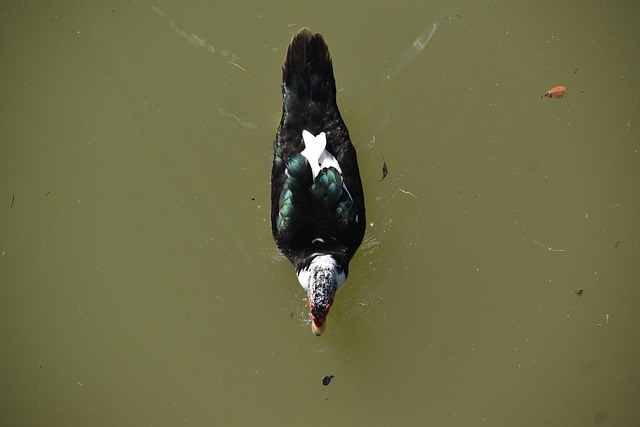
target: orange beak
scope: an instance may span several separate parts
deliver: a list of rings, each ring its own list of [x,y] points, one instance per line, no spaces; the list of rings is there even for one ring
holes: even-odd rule
[[[311,332],[318,336],[322,335],[324,333],[324,329],[326,325],[326,322],[322,322],[322,325],[318,325],[315,318],[314,318],[312,319],[311,320]]]
[[[321,336],[324,332],[326,323],[324,322],[320,325],[319,326],[316,322],[316,319],[312,319],[312,332],[317,336]]]

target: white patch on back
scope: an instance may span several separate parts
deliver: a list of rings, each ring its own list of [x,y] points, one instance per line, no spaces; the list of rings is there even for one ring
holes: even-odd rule
[[[306,130],[303,130],[302,136],[305,144],[305,148],[301,153],[308,161],[312,170],[313,180],[317,177],[321,170],[326,168],[333,167],[342,175],[342,171],[336,158],[326,150],[326,136],[325,132],[321,132],[319,135],[315,136]],[[350,200],[354,200],[345,183],[343,181],[343,188],[346,192]]]
[[[312,170],[313,178],[315,179],[321,170],[326,168],[333,167],[342,175],[342,171],[337,160],[333,155],[326,150],[326,134],[323,132],[316,136],[312,135],[309,131],[304,130],[302,134],[305,145],[305,149],[301,153],[308,161]]]

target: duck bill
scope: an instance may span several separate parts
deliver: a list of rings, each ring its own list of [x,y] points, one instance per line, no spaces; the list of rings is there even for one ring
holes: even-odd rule
[[[326,323],[323,322],[321,325],[318,325],[315,320],[316,319],[313,319],[311,324],[312,328],[312,332],[317,336],[321,336],[324,332]]]

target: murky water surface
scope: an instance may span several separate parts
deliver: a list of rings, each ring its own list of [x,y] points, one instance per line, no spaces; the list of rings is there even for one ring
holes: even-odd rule
[[[639,9],[631,3],[528,1],[458,1],[378,3],[365,2],[281,3],[255,2],[13,2],[1,14],[0,217],[0,329],[2,333],[0,424],[10,426],[342,425],[535,426],[637,426],[640,365],[637,326],[640,321],[640,198]],[[269,177],[272,143],[280,114],[280,69],[289,38],[302,25],[325,34],[333,56],[341,109],[358,151],[370,223],[363,245],[351,264],[351,276],[332,309],[326,335],[319,338],[310,333],[305,298],[291,266],[276,250],[269,227]],[[562,100],[540,97],[556,84],[568,87]],[[384,162],[389,174],[381,181]]]

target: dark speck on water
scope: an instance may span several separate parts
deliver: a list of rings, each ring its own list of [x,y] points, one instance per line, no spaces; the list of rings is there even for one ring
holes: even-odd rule
[[[381,181],[387,176],[388,172],[388,170],[386,162],[383,157],[382,177],[379,181]]]
[[[323,386],[328,386],[333,378],[334,378],[334,375],[328,375],[323,378],[322,381]]]

